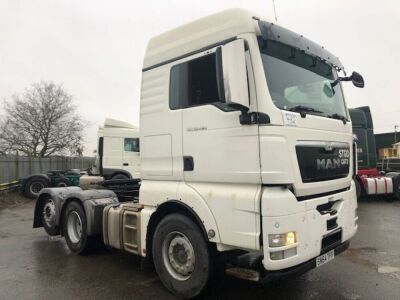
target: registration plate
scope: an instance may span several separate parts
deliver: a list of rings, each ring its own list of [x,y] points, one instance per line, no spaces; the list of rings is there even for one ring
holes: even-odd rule
[[[316,258],[316,267],[318,267],[325,264],[330,261],[333,260],[335,255],[334,250],[332,250]]]

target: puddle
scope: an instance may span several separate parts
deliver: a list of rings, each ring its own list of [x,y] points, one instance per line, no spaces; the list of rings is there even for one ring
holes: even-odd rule
[[[389,266],[379,266],[378,269],[378,273],[385,274],[395,273],[400,272],[400,268]]]
[[[361,295],[356,294],[352,293],[344,293],[344,295],[343,295],[345,299],[354,300],[356,300],[361,299]]]

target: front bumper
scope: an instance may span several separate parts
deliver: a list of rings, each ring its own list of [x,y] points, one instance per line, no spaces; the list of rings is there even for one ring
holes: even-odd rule
[[[262,224],[263,246],[263,266],[266,271],[273,271],[284,270],[297,267],[315,258],[330,247],[335,247],[351,239],[355,234],[357,230],[357,203],[354,182],[348,190],[324,196],[302,201],[298,201],[292,192],[286,188],[272,187],[265,187],[263,191],[262,202]],[[296,242],[292,245],[280,247],[273,247],[268,244],[268,234],[280,234],[292,231],[296,231]],[[326,205],[336,212],[334,214],[326,213]],[[284,253],[284,257],[276,256],[274,252],[279,252]],[[332,221],[334,226],[331,226]]]
[[[266,271],[261,274],[259,281],[261,283],[269,283],[276,280],[281,280],[287,278],[295,277],[305,273],[315,268],[316,268],[316,258],[313,258],[297,266],[281,270],[275,271]],[[347,241],[339,245],[334,248],[335,257],[349,248],[350,243],[351,242]],[[322,255],[333,249],[327,249],[319,254]]]

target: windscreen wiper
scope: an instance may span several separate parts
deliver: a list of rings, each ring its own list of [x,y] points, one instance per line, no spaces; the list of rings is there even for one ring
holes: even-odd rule
[[[335,119],[340,120],[344,123],[342,124],[346,124],[348,120],[345,116],[335,113],[336,114],[328,115],[328,118],[332,118]]]
[[[305,118],[307,112],[319,113],[323,113],[324,112],[315,109],[311,107],[301,105],[297,105],[287,110],[295,112],[299,112],[302,118]]]

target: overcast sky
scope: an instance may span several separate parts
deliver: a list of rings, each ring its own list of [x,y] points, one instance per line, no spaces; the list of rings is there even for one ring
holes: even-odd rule
[[[91,154],[95,146],[97,126],[102,124],[107,117],[123,120],[138,125],[141,71],[142,62],[147,42],[152,36],[200,17],[232,7],[242,7],[274,19],[272,0],[223,1],[219,0],[185,1],[181,0],[111,1],[72,1],[0,0],[0,99],[9,98],[12,94],[21,92],[32,83],[42,80],[50,80],[61,84],[72,95],[78,105],[80,114],[92,124],[86,130],[86,154]],[[346,0],[323,1],[319,0],[275,0],[278,23],[319,43],[339,57],[348,72],[356,70],[364,76],[367,86],[363,89],[354,88],[351,84],[345,84],[345,95],[349,107],[371,105],[376,132],[392,131],[395,124],[400,125],[400,101],[399,97],[400,81],[397,73],[400,69],[399,51],[400,47],[400,7],[398,1]]]

